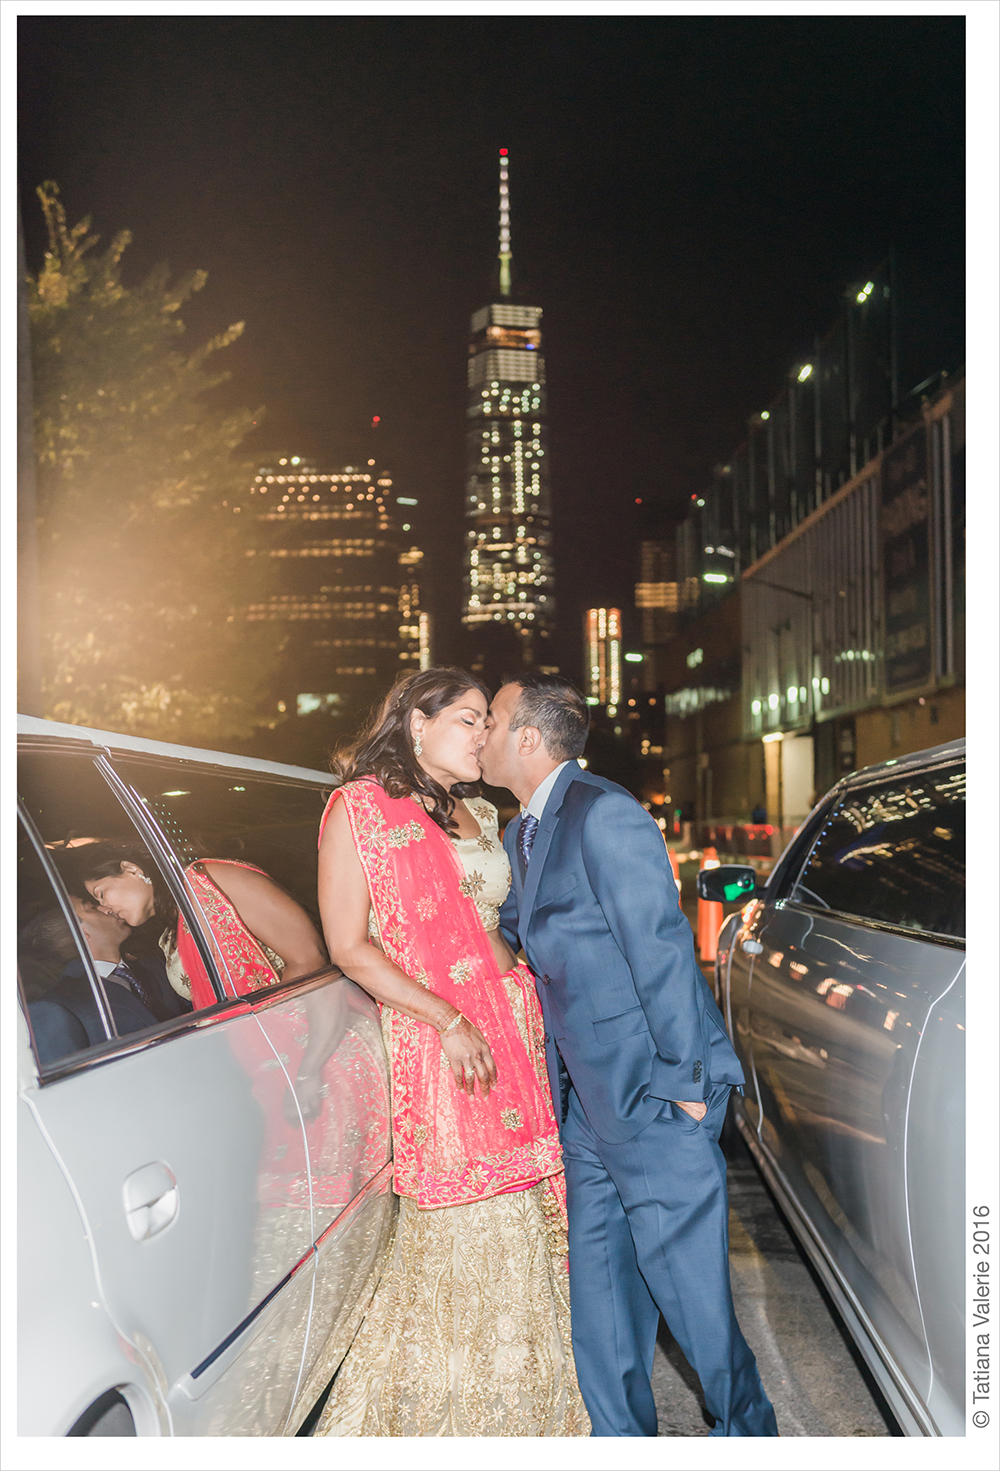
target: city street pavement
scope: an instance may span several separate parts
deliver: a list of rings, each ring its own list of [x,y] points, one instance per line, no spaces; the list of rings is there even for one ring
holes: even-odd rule
[[[730,1119],[722,1139],[727,1160],[730,1202],[730,1266],[737,1317],[756,1358],[764,1385],[774,1405],[781,1436],[888,1436],[900,1434],[853,1349],[847,1343],[834,1312],[766,1188],[747,1149]],[[662,1323],[652,1380],[661,1436],[693,1436],[709,1434],[697,1380]],[[693,927],[696,922],[695,863],[682,865],[682,906]],[[714,990],[713,966],[705,964],[702,970]]]
[[[758,1362],[763,1384],[773,1403],[781,1436],[889,1436],[900,1432],[884,1417],[875,1391],[842,1335],[834,1314],[765,1187],[742,1140],[730,1125],[723,1140],[729,1172],[731,1277],[738,1319]],[[655,1355],[652,1380],[661,1436],[709,1435],[697,1380],[663,1324]]]

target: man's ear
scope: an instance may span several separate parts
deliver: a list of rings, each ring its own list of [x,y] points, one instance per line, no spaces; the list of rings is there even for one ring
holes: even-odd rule
[[[542,744],[541,732],[535,727],[527,725],[521,727],[518,746],[520,755],[527,756],[535,754]]]

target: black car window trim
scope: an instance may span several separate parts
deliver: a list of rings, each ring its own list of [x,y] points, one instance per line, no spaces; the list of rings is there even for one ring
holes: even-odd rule
[[[833,918],[856,927],[870,929],[897,935],[911,940],[937,944],[964,952],[966,948],[966,938],[928,930],[911,928],[847,912],[810,904],[797,899],[785,899],[783,907],[820,915],[826,918]]]
[[[53,894],[74,938],[85,975],[91,986],[100,1019],[108,1041],[117,1041],[118,1034],[103,981],[97,971],[83,936],[75,909],[51,856],[22,798],[17,796],[18,814],[22,827],[50,885]],[[46,1070],[46,1065],[41,1062],[34,1045],[34,1034],[22,987],[22,999],[37,1064],[40,1070]]]
[[[187,878],[182,864],[139,793],[124,782],[109,760],[107,753],[101,753],[96,764],[146,841],[152,856],[158,863],[171,895],[192,935],[218,1001],[235,999],[227,991],[216,966],[209,941],[205,933],[200,914],[192,903]]]

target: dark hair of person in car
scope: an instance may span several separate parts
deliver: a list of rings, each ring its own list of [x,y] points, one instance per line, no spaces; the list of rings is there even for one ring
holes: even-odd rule
[[[67,964],[79,955],[71,929],[61,909],[54,905],[39,911],[29,919],[21,929],[18,940],[18,966],[29,1002],[38,999],[61,978]]]
[[[470,689],[480,692],[489,704],[490,692],[478,679],[460,668],[440,666],[401,675],[356,742],[335,751],[330,766],[343,783],[363,777],[373,777],[393,799],[416,794],[434,803],[428,814],[447,834],[458,830],[452,815],[456,799],[480,794],[480,782],[455,784],[448,792],[428,775],[416,759],[411,732],[411,716],[416,709],[431,720]]]
[[[153,909],[147,920],[155,919],[173,931],[178,917],[177,907],[163,879],[158,866],[144,846],[137,842],[123,842],[112,840],[101,840],[65,850],[56,857],[56,863],[70,891],[87,902],[95,902],[86,882],[120,874],[125,863],[134,865],[151,884]]]

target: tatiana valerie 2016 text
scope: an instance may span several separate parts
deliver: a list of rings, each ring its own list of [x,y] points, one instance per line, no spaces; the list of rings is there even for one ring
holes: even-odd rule
[[[988,1206],[977,1206],[972,1208],[973,1228],[972,1238],[973,1268],[973,1289],[971,1323],[974,1348],[972,1383],[972,1426],[982,1429],[989,1425],[990,1418],[986,1406],[990,1400],[990,1310],[991,1298],[989,1274],[990,1264],[990,1210]]]

